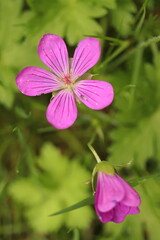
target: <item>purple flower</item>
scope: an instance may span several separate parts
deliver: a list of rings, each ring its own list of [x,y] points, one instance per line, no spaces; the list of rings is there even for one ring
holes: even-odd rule
[[[16,83],[20,91],[24,94],[30,96],[34,96],[49,93],[60,90],[49,104],[46,114],[47,119],[55,128],[62,129],[70,127],[75,121],[77,117],[77,113],[76,100],[80,101],[90,108],[96,110],[102,109],[111,104],[114,96],[112,85],[106,82],[97,80],[87,80],[75,81],[97,63],[100,56],[100,45],[97,39],[90,37],[80,41],[74,53],[73,59],[71,63],[69,61],[68,53],[66,45],[62,38],[56,35],[46,33],[40,41],[38,48],[38,53],[40,58],[54,73],[48,71],[37,67],[26,67],[16,76]]]
[[[98,216],[101,222],[106,223],[110,221],[117,223],[123,222],[127,214],[136,214],[140,212],[139,208],[137,207],[139,206],[141,202],[140,198],[138,194],[131,186],[115,173],[113,174],[107,174],[100,171],[98,172],[97,187],[96,185],[95,199],[95,209]]]

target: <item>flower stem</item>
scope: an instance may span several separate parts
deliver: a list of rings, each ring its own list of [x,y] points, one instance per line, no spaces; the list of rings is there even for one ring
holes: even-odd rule
[[[101,162],[101,160],[96,152],[90,143],[88,143],[88,146],[91,151],[93,154],[97,162],[97,163]]]

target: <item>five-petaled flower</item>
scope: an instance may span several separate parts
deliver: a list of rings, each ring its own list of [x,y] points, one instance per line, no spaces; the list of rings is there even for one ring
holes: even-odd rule
[[[111,173],[109,174],[99,171],[98,173],[96,190],[95,195],[95,209],[98,216],[101,222],[106,223],[110,221],[117,223],[123,222],[128,213],[129,214],[136,214],[140,212],[139,208],[137,207],[140,205],[141,201],[139,196],[137,192],[126,182],[119,176],[115,173]]]
[[[97,39],[90,37],[80,41],[74,53],[73,59],[70,64],[66,45],[62,38],[56,35],[46,33],[40,41],[38,48],[38,53],[40,58],[54,73],[48,71],[37,67],[26,67],[16,76],[16,83],[20,91],[24,94],[30,96],[34,96],[49,93],[60,90],[51,101],[46,112],[46,118],[55,128],[62,129],[70,127],[75,121],[77,117],[77,113],[76,100],[80,101],[90,108],[95,110],[99,110],[104,108],[112,102],[114,95],[112,85],[106,82],[98,80],[88,80],[75,81],[97,63],[100,56],[100,45]]]

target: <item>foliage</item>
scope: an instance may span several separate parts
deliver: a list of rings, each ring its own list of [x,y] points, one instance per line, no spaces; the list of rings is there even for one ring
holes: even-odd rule
[[[28,22],[27,27],[29,30],[30,34],[40,36],[44,33],[44,28],[47,33],[51,28],[54,33],[62,37],[66,37],[67,40],[70,45],[74,45],[76,43],[85,35],[99,34],[103,32],[101,27],[95,20],[95,18],[99,18],[104,16],[107,12],[107,8],[115,9],[116,5],[115,1],[98,1],[98,2],[94,0],[90,1],[78,0],[68,0],[70,1],[64,0],[49,1],[27,0],[28,3],[34,13],[32,19]]]
[[[53,212],[79,200],[85,197],[87,193],[87,186],[85,186],[85,182],[90,176],[88,172],[79,165],[75,158],[72,162],[64,156],[50,143],[45,143],[41,150],[41,154],[37,160],[38,169],[34,176],[29,176],[25,178],[20,178],[11,184],[9,191],[11,195],[20,203],[25,206],[24,210],[26,217],[27,217],[32,228],[41,233],[50,232],[57,230],[64,224],[69,227],[74,227],[85,228],[90,223],[92,215],[91,209],[87,207],[79,211],[75,211],[64,216],[53,218],[48,217],[51,211]],[[83,217],[85,214],[85,220]],[[78,223],[76,220],[78,217]]]
[[[158,143],[160,139],[160,133],[158,129],[159,122],[160,116],[160,101],[159,103],[160,96],[159,92],[160,86],[160,76],[159,67],[160,56],[158,52],[156,54],[154,64],[148,62],[142,62],[142,56],[139,56],[139,52],[137,52],[138,58],[141,58],[141,60],[136,59],[136,61],[141,61],[141,68],[137,75],[135,79],[130,79],[134,82],[128,82],[134,84],[135,80],[137,81],[135,85],[128,93],[128,90],[123,90],[119,96],[117,96],[117,100],[115,103],[117,111],[116,114],[116,118],[119,123],[118,128],[111,132],[111,137],[114,143],[110,148],[111,155],[110,160],[115,163],[120,155],[122,159],[122,163],[126,163],[126,159],[135,161],[137,166],[144,168],[146,159],[153,157],[158,158],[160,157],[158,147]],[[114,76],[115,80],[122,78],[127,82],[129,78],[127,73],[117,72]]]
[[[120,35],[125,36],[129,35],[131,33],[132,25],[133,25],[135,20],[134,19],[133,13],[137,12],[136,11],[136,6],[134,2],[133,1],[121,0],[119,1],[117,1],[117,8],[111,12],[112,16],[112,23],[113,25],[120,34]]]
[[[33,48],[35,52],[35,47],[27,44],[27,42],[24,42],[25,34],[24,28],[23,26],[25,22],[29,20],[30,14],[27,12],[22,12],[23,2],[22,0],[16,0],[14,1],[10,0],[4,1],[0,0],[0,19],[1,23],[0,34],[0,49],[1,53],[0,58],[1,58],[0,65],[0,101],[5,107],[10,108],[12,107],[14,99],[14,95],[17,89],[14,81],[17,71],[16,69],[20,67],[24,67],[26,64],[36,64],[36,57],[32,54]],[[28,63],[27,62],[28,59]]]

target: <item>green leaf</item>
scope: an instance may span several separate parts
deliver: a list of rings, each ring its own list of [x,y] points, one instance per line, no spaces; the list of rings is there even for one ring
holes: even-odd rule
[[[13,104],[15,93],[17,89],[15,81],[15,77],[17,73],[17,67],[24,66],[29,65],[29,61],[27,64],[28,55],[30,59],[30,64],[32,64],[32,60],[35,64],[36,62],[34,56],[31,51],[33,50],[33,46],[24,44],[25,32],[24,26],[24,22],[27,21],[30,15],[26,10],[22,12],[23,2],[22,0],[9,0],[5,1],[0,1],[0,20],[1,24],[0,33],[0,50],[1,54],[0,69],[0,103],[4,105],[6,108],[10,109]],[[36,49],[35,52],[36,54]]]
[[[109,162],[116,164],[123,164],[131,160],[134,160],[134,162],[138,167],[143,168],[145,167],[145,164],[148,158],[152,157],[159,158],[160,152],[158,147],[158,143],[160,140],[159,122],[160,118],[160,101],[159,103],[160,95],[160,70],[159,72],[160,54],[156,49],[156,54],[157,56],[154,64],[145,63],[141,62],[142,66],[139,71],[133,68],[134,73],[130,79],[130,70],[124,74],[118,71],[110,78],[114,80],[113,83],[123,82],[117,86],[117,90],[119,93],[115,98],[115,106],[118,111],[116,112],[115,117],[115,122],[118,123],[113,130],[110,135],[113,143],[110,147],[110,153]],[[131,78],[136,86],[133,91],[132,89],[126,89],[122,86],[127,86],[130,82],[132,85]],[[137,61],[135,57],[133,61]],[[137,71],[135,76],[135,70]]]
[[[79,208],[85,207],[85,206],[93,204],[93,197],[88,197],[90,198],[87,198],[75,204],[71,205],[71,206],[61,210],[50,215],[48,216],[54,216],[64,213],[69,212],[75,210]]]
[[[15,74],[13,66],[9,66],[7,61],[9,57],[7,53],[13,49],[15,45],[17,40],[20,36],[20,34],[19,29],[15,28],[14,24],[17,23],[18,14],[19,14],[22,5],[22,1],[21,0],[17,0],[13,1],[11,0],[7,0],[9,1],[1,1],[0,4],[0,20],[1,24],[0,33],[0,50],[1,54],[0,69],[0,103],[4,105],[7,108],[11,108],[11,107],[13,103],[15,90],[16,88],[14,80],[14,74]]]
[[[69,212],[63,216],[59,215],[55,218],[49,218],[48,216],[51,212],[55,212],[59,209],[65,208],[73,202],[77,202],[81,199],[85,198],[88,194],[88,186],[84,183],[90,176],[89,172],[78,163],[77,158],[72,161],[65,156],[60,153],[59,150],[50,143],[46,143],[41,149],[41,153],[36,162],[39,168],[35,170],[33,175],[26,177],[18,177],[11,184],[9,188],[9,192],[15,201],[20,204],[24,211],[24,215],[28,221],[29,225],[37,232],[42,233],[46,233],[56,231],[63,225],[64,225],[70,228],[76,228],[85,229],[91,221],[92,217],[92,210],[87,206],[79,211],[74,211],[70,213]]]
[[[111,9],[115,9],[117,5],[115,0],[98,0],[100,1],[94,0],[81,0],[84,1],[86,3],[87,2],[93,5],[94,6],[96,6],[96,8],[99,7],[103,7]]]
[[[158,110],[153,116],[140,121],[136,126],[132,125],[128,127],[123,126],[119,128],[111,133],[111,138],[115,141],[113,145],[110,147],[110,151],[111,155],[109,159],[110,162],[116,164],[117,162],[121,164],[125,163],[133,159],[134,163],[138,166],[144,169],[144,165],[146,161],[149,157],[155,156],[155,138],[156,140],[156,144],[159,142],[160,138],[160,132],[157,131],[159,124],[160,114],[160,110]]]
[[[36,41],[45,33],[52,32],[62,37],[66,37],[69,44],[74,45],[75,44],[86,35],[100,34],[103,33],[102,28],[99,24],[94,18],[98,18],[103,16],[107,13],[106,9],[103,5],[97,4],[96,5],[89,1],[86,2],[78,0],[76,1],[58,1],[53,3],[49,8],[44,6],[47,1],[38,2],[36,1],[29,1],[30,4],[35,12],[33,17],[28,22],[27,26],[29,33],[29,35],[33,37],[36,33],[35,39]],[[38,8],[35,6],[43,4],[42,6],[38,6],[39,11],[43,11],[41,14],[37,13],[35,9]]]
[[[14,183],[10,189],[10,194],[14,196],[16,196],[16,200],[22,202],[26,206],[32,206],[34,204],[38,204],[42,197],[41,196],[41,192],[40,194],[41,189],[38,183],[35,183],[34,179],[30,178],[24,179],[26,178],[22,178],[18,180],[14,182]]]
[[[10,109],[12,107],[14,99],[14,96],[16,89],[14,78],[15,77],[14,72],[13,70],[1,64],[0,65],[0,104],[3,104],[6,108]]]
[[[36,0],[27,0],[28,5],[36,12],[40,13],[46,11],[47,11],[47,9],[52,7],[54,6],[56,1],[49,0],[45,1],[47,0],[40,0],[42,1]]]
[[[126,0],[119,0],[118,2],[117,0],[117,5],[118,5],[116,9],[112,11],[111,10],[112,19],[112,23],[115,28],[122,36],[126,36],[131,32],[131,28],[134,22],[134,15],[133,15],[136,11],[136,7],[133,1],[131,0],[130,1]]]

